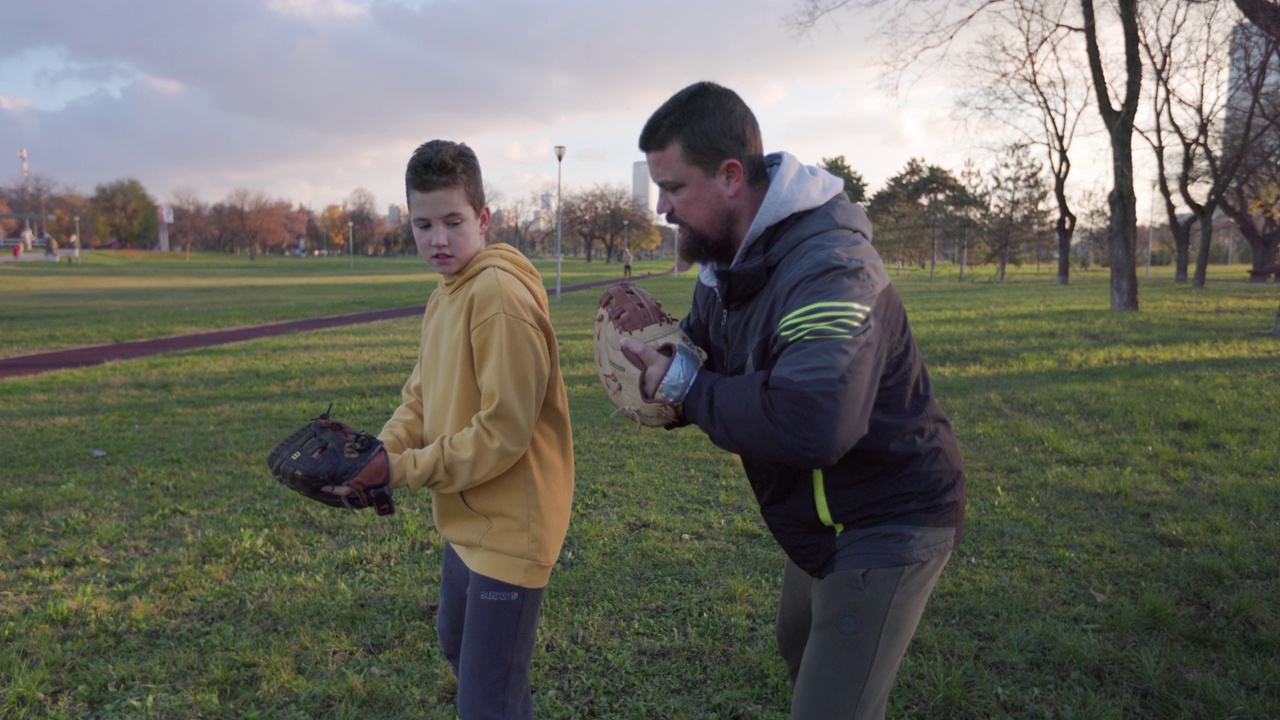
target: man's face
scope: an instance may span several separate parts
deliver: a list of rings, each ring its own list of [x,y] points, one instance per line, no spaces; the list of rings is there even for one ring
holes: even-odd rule
[[[740,238],[734,237],[735,212],[728,202],[727,188],[719,174],[713,175],[685,161],[682,146],[674,141],[663,150],[646,154],[650,175],[659,190],[656,211],[666,216],[666,221],[679,227],[679,255],[686,262],[712,263],[728,266],[734,258]]]
[[[413,191],[408,192],[408,208],[414,239],[420,256],[447,280],[453,279],[485,246],[485,235],[490,219],[489,207],[484,207],[478,216],[467,199],[462,187],[451,187],[427,192]]]

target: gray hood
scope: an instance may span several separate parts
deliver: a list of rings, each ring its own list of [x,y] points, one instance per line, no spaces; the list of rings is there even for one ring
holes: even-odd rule
[[[754,242],[771,226],[795,213],[815,209],[845,191],[843,180],[820,168],[803,164],[791,154],[784,152],[766,154],[765,161],[770,180],[766,195],[731,265],[737,264]],[[713,287],[717,285],[713,266],[706,264],[699,266],[699,279],[706,285]]]

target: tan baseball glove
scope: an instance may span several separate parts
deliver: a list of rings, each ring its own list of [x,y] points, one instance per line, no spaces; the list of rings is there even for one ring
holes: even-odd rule
[[[682,345],[693,351],[700,358],[705,358],[703,351],[692,344],[681,329],[677,320],[662,310],[662,304],[641,288],[630,282],[623,281],[610,285],[601,296],[594,324],[594,354],[596,367],[605,392],[617,409],[614,414],[620,414],[642,426],[662,427],[679,420],[679,408],[660,399],[644,397],[641,388],[642,371],[624,355],[619,342],[626,337],[635,338],[660,351],[672,354],[676,345]]]

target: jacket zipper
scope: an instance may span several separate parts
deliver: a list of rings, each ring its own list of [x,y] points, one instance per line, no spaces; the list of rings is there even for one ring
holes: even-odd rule
[[[727,306],[720,294],[718,287],[712,287],[721,306],[722,310],[722,344],[725,348],[727,353],[728,347],[728,315]]]

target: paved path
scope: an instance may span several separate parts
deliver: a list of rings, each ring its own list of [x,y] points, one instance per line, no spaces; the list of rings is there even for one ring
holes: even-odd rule
[[[274,323],[160,338],[82,347],[0,359],[0,379],[126,360],[163,353],[192,349],[298,332],[422,315],[426,305],[414,306]],[[578,291],[617,282],[619,278],[560,287],[561,293]],[[632,276],[636,279],[668,274],[669,271]]]

